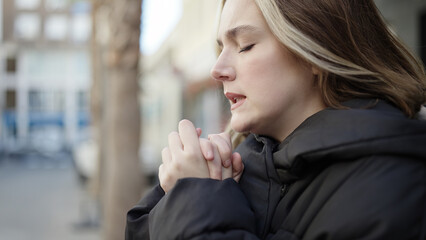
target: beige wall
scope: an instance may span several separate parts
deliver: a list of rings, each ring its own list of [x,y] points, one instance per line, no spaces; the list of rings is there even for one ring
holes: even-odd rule
[[[167,145],[167,136],[170,131],[176,130],[178,122],[184,117],[196,122],[197,127],[202,127],[206,130],[216,132],[220,130],[218,121],[206,121],[206,119],[212,120],[220,114],[219,95],[208,93],[209,97],[202,97],[189,99],[184,96],[185,91],[192,83],[210,81],[209,72],[216,59],[215,50],[215,29],[218,0],[182,0],[183,10],[182,17],[174,30],[161,46],[157,52],[150,56],[143,57],[142,65],[143,71],[141,79],[142,126],[142,144],[140,152],[143,163],[148,172],[155,172],[161,160],[161,149]],[[200,116],[191,115],[193,111],[184,111],[187,107],[193,108],[194,102],[201,99],[196,105],[211,106],[208,112],[196,113]],[[183,112],[190,112],[186,116]]]

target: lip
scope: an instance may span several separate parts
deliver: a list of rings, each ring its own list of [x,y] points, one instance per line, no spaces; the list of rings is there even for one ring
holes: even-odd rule
[[[246,98],[246,96],[239,94],[230,92],[226,92],[225,95],[230,101],[231,105],[231,111],[234,110],[239,107],[245,102]]]

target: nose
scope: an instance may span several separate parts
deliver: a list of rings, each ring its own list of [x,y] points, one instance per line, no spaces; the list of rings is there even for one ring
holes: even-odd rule
[[[236,73],[234,68],[230,63],[229,58],[228,58],[222,54],[218,57],[216,64],[212,67],[211,71],[211,75],[214,80],[219,81],[231,81],[235,80],[236,76]]]

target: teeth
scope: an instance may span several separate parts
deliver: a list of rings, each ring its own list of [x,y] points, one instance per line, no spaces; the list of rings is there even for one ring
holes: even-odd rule
[[[236,96],[234,97],[230,97],[229,100],[233,103],[235,104],[236,103],[244,99],[244,97]]]

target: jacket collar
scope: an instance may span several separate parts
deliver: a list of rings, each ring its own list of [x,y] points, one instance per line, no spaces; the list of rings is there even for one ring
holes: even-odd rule
[[[358,99],[343,103],[349,109],[339,110],[328,108],[313,115],[307,119],[290,135],[281,143],[275,142],[263,136],[256,136],[257,141],[274,145],[273,159],[278,174],[282,182],[291,182],[300,177],[307,165],[316,164],[326,164],[330,161],[346,161],[377,153],[410,155],[425,158],[425,152],[422,147],[426,142],[426,125],[424,121],[408,119],[401,111],[381,100]]]

